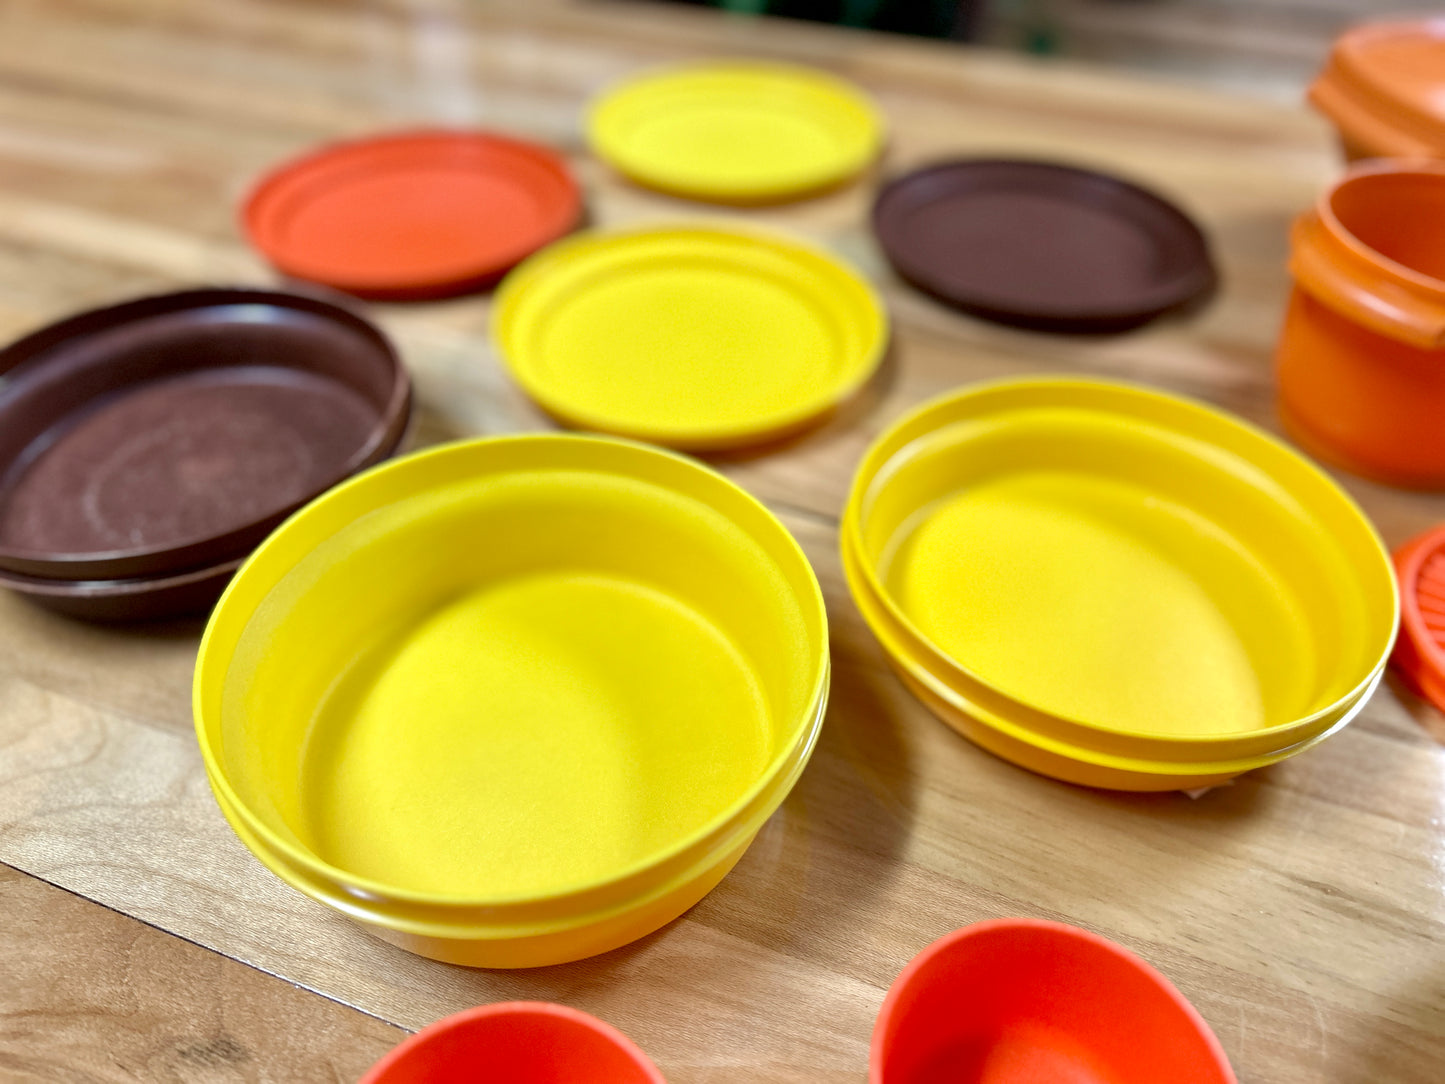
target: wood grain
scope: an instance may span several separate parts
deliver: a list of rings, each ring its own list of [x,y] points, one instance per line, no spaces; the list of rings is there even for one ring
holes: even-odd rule
[[[709,12],[607,2],[506,4],[244,0],[14,0],[0,8],[0,334],[15,334],[81,306],[195,281],[271,281],[234,232],[234,200],[264,167],[320,139],[413,123],[484,124],[557,144],[572,157],[599,223],[733,215],[629,188],[583,153],[578,110],[597,88],[644,63],[735,52],[819,63],[858,81],[877,97],[893,126],[882,175],[949,153],[982,151],[1054,156],[1120,171],[1178,199],[1208,227],[1225,281],[1203,313],[1116,339],[1047,338],[970,321],[910,292],[888,274],[864,227],[872,180],[809,202],[745,216],[822,242],[854,262],[882,289],[895,319],[894,351],[876,381],[825,425],[781,446],[715,463],[774,506],[803,543],[823,582],[834,628],[834,691],[821,745],[800,784],[735,871],[693,911],[654,936],[593,961],[523,973],[470,972],[405,955],[287,888],[250,857],[220,818],[203,779],[188,712],[198,625],[122,630],[82,626],[0,598],[0,861],[405,1028],[479,1002],[517,996],[556,999],[603,1016],[638,1040],[675,1084],[860,1082],[873,1018],[892,976],[928,940],[981,917],[1026,913],[1076,922],[1122,941],[1164,970],[1205,1013],[1246,1082],[1438,1081],[1445,1054],[1445,736],[1440,716],[1396,686],[1381,690],[1354,725],[1313,752],[1204,795],[1120,796],[1057,784],[993,759],[938,723],[896,683],[849,600],[837,566],[836,519],[854,463],[871,435],[918,400],[970,380],[1040,371],[1112,374],[1192,394],[1274,426],[1269,353],[1288,284],[1283,267],[1288,222],[1337,169],[1328,131],[1302,110],[923,43],[788,24],[758,26]],[[486,296],[428,305],[373,307],[416,373],[423,440],[549,427],[506,377],[489,346]],[[1393,544],[1445,516],[1445,498],[1398,493],[1340,476]]]
[[[398,1028],[0,865],[0,1076],[9,1081],[65,1081],[74,1084],[117,1081],[351,1081],[406,1035]]]

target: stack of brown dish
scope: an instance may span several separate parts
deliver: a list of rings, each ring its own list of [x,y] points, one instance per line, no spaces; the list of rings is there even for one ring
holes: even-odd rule
[[[396,452],[410,414],[410,380],[393,347],[377,328],[351,311],[317,298],[260,289],[214,287],[156,296],[83,313],[43,328],[0,350],[0,583],[55,611],[100,620],[140,620],[206,612],[250,550],[291,512],[348,476]]]

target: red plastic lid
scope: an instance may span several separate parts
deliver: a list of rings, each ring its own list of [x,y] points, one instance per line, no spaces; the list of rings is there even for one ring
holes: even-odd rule
[[[1440,525],[1412,539],[1396,550],[1393,556],[1401,593],[1401,634],[1397,639],[1391,661],[1424,697],[1445,712],[1445,525]]]
[[[563,159],[550,148],[482,132],[420,131],[335,144],[282,165],[258,183],[243,206],[243,225],[252,243],[284,274],[372,298],[417,298],[450,295],[487,285],[526,256],[575,228],[582,214],[581,193]]]

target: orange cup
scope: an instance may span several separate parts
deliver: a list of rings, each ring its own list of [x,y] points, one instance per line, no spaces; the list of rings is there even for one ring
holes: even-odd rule
[[[556,1084],[560,1081],[585,1081],[591,1084],[665,1084],[664,1078],[645,1054],[623,1034],[601,1020],[574,1009],[546,1002],[508,1002],[482,1006],[441,1019],[401,1043],[373,1066],[359,1084],[471,1084],[480,1080],[496,1084]]]
[[[1336,42],[1324,68],[1309,89],[1310,102],[1335,125],[1347,160],[1377,157],[1445,157],[1445,18],[1364,24],[1347,31]]]
[[[1221,1045],[1198,1013],[1166,978],[1132,953],[1098,935],[1061,923],[1019,918],[981,922],[953,932],[923,950],[901,973],[885,997],[872,1038],[870,1084],[1036,1084],[1041,1081],[1103,1084],[1237,1084]]]
[[[1381,482],[1412,488],[1445,488],[1445,293],[1445,161],[1378,161],[1354,168],[1293,225],[1290,268],[1295,284],[1276,352],[1280,413],[1292,437],[1320,458]]]

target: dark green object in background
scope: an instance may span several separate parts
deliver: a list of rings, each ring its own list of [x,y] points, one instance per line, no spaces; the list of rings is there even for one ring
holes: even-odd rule
[[[938,38],[967,39],[970,34],[979,0],[677,0],[681,2],[713,6],[740,13],[764,14]]]

